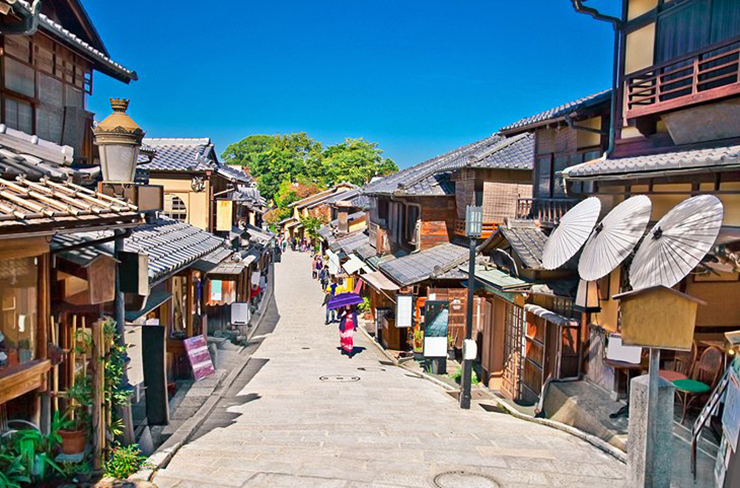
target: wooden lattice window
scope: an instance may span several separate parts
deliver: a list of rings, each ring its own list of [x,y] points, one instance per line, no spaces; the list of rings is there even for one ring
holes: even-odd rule
[[[164,215],[174,220],[181,222],[187,222],[187,208],[184,201],[176,195],[169,194],[165,196]]]

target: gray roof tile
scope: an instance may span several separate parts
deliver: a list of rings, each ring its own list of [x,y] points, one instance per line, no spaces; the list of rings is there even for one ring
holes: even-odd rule
[[[668,152],[661,154],[646,155],[622,158],[598,159],[569,167],[562,172],[565,179],[604,179],[617,178],[621,175],[641,174],[645,175],[655,172],[663,172],[668,171],[674,174],[682,172],[693,172],[707,168],[727,168],[740,166],[740,145]]]
[[[154,158],[149,163],[146,157],[140,156],[138,167],[148,170],[181,171],[185,172],[215,170],[223,166],[218,163],[213,152],[213,145],[209,138],[193,139],[171,138],[145,138],[144,143],[156,151]]]
[[[523,223],[512,223],[508,226],[501,226],[500,230],[514,251],[519,257],[527,268],[535,270],[542,268],[542,254],[548,238],[540,228],[531,223],[525,222]]]
[[[395,259],[379,264],[380,270],[401,286],[408,286],[429,279],[437,271],[454,263],[458,263],[467,256],[469,251],[467,247],[451,243],[445,243],[424,251]],[[441,279],[462,279],[466,276],[455,267],[435,277]]]
[[[161,278],[181,269],[198,259],[226,245],[225,240],[191,225],[164,218],[160,218],[132,230],[132,235],[124,240],[124,250],[149,255],[148,274],[150,283],[155,283]],[[65,234],[56,235],[52,242],[52,247],[58,249],[66,246],[96,239],[106,235],[113,235],[110,230],[103,233],[87,233]],[[88,248],[84,248],[86,253],[100,253],[113,254],[113,243],[109,242]]]
[[[593,106],[610,99],[611,95],[611,90],[607,89],[558,106],[531,116],[526,117],[500,129],[501,132],[507,132],[528,127],[536,126],[565,116],[586,108]]]

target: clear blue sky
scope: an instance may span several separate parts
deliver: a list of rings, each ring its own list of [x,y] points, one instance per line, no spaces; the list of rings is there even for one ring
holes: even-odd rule
[[[306,0],[262,1],[129,0],[120,2],[86,0],[85,5],[114,59],[139,73],[140,80],[128,86],[97,72],[90,107],[100,120],[109,113],[108,96],[131,97],[130,115],[153,137],[212,137],[220,154],[227,145],[251,134],[303,131],[328,145],[349,137],[361,137],[378,143],[402,168],[484,137],[517,119],[610,86],[612,27],[574,12],[568,0]]]

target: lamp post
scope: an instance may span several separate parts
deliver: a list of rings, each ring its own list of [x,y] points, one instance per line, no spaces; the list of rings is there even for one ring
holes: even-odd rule
[[[467,310],[465,340],[463,346],[463,369],[461,381],[460,407],[463,409],[470,409],[471,399],[472,364],[477,354],[475,344],[472,340],[472,331],[474,292],[475,286],[475,266],[477,239],[482,235],[482,207],[470,206],[466,206],[466,235],[470,240],[469,274],[468,283]]]
[[[95,142],[99,148],[103,181],[119,189],[122,197],[124,188],[133,184],[141,144],[145,133],[126,113],[130,100],[118,98],[110,98],[112,113],[93,129]],[[125,346],[125,300],[124,293],[121,289],[121,254],[124,250],[123,231],[119,229],[113,229],[116,236],[114,243],[114,254],[117,261],[115,281],[115,317],[118,335],[117,341],[119,345]],[[122,416],[124,424],[124,440],[127,444],[134,441],[133,423],[131,410],[131,406],[122,408]],[[127,371],[125,367],[121,386],[129,387]]]

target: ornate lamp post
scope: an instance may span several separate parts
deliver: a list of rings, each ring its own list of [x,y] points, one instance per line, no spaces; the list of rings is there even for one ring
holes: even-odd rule
[[[115,98],[110,99],[113,113],[94,128],[95,144],[99,147],[103,184],[109,186],[118,197],[125,198],[124,193],[125,189],[133,185],[140,147],[145,133],[126,113],[129,103],[129,99]],[[121,288],[122,262],[121,256],[124,250],[124,243],[125,231],[118,229],[113,229],[116,237],[114,244],[114,253],[118,263],[116,268],[115,287],[115,316],[117,327],[119,345],[125,345],[125,300],[124,293]],[[124,425],[124,439],[127,444],[134,441],[132,414],[130,407],[122,407],[122,414]],[[121,382],[125,388],[129,388],[128,376],[125,371]]]

